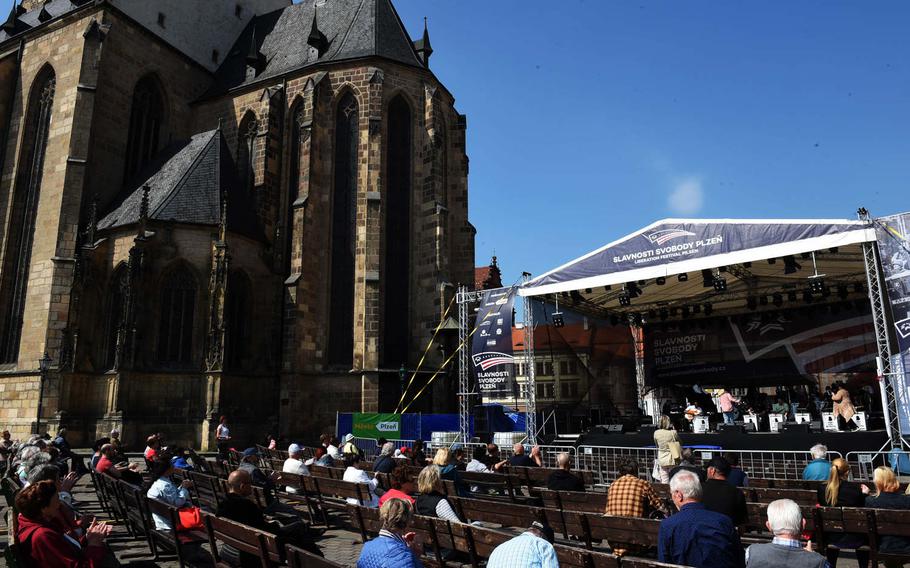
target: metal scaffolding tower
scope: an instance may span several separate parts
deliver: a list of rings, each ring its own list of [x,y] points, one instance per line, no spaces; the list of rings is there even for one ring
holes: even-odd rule
[[[524,351],[524,356],[526,371],[526,386],[525,391],[527,444],[537,445],[536,437],[537,431],[536,396],[535,364],[534,351],[534,327],[533,308],[531,303],[533,299],[529,297],[523,297]],[[529,281],[531,276],[525,272],[524,277],[525,282]]]
[[[480,298],[477,292],[470,291],[463,285],[457,290],[458,316],[459,327],[458,332],[458,383],[459,415],[460,441],[465,444],[470,442],[470,425],[471,399],[476,393],[470,391],[470,377],[469,354],[470,348],[467,344],[469,322],[469,305]]]

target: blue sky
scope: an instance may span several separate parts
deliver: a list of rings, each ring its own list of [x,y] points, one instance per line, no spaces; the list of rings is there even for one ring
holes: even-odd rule
[[[421,34],[423,17],[428,16],[434,52],[430,67],[456,96],[458,110],[467,115],[471,220],[477,229],[477,264],[486,264],[495,250],[508,283],[525,270],[538,274],[662,217],[851,217],[861,204],[877,215],[910,210],[910,44],[906,39],[910,2],[762,1],[758,2],[555,0],[394,0],[402,18],[414,38]]]

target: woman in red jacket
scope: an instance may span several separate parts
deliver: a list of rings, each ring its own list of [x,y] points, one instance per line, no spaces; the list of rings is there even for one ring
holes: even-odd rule
[[[22,490],[16,496],[15,503],[19,511],[17,540],[23,556],[32,568],[93,568],[100,564],[106,553],[104,542],[111,531],[110,525],[100,525],[93,522],[87,529],[84,537],[78,540],[67,534],[59,519],[60,502],[55,484],[51,481],[41,481]]]

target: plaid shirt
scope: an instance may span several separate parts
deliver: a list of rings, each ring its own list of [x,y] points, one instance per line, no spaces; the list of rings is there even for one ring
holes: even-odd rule
[[[609,489],[605,514],[609,515],[633,517],[644,517],[652,511],[664,509],[663,503],[649,483],[631,475],[624,475],[611,484]]]

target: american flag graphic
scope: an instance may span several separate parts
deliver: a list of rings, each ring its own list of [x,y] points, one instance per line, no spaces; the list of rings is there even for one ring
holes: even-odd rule
[[[472,358],[475,366],[479,367],[485,371],[492,367],[503,364],[513,363],[514,359],[512,355],[496,352],[484,352],[473,355]]]
[[[679,229],[667,229],[644,235],[645,238],[654,244],[661,245],[673,239],[690,236],[695,236],[695,233]]]

